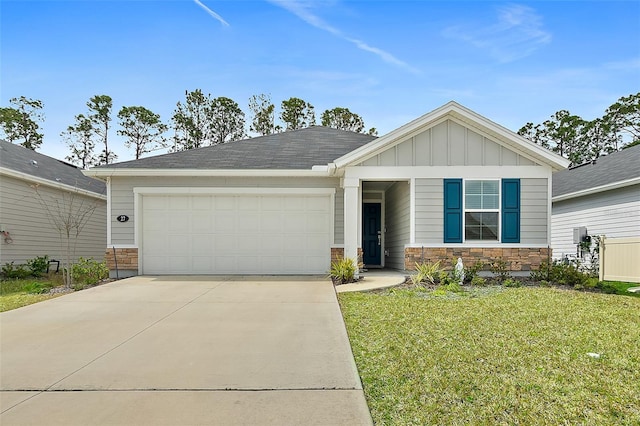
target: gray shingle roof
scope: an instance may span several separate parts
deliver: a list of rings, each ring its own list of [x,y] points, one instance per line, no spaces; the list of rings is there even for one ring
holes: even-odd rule
[[[0,140],[0,167],[4,168],[61,184],[65,184],[75,188],[97,193],[97,194],[106,195],[106,187],[105,183],[99,180],[85,176],[78,167],[12,143],[6,141]]]
[[[640,177],[640,144],[599,158],[594,163],[590,163],[555,173],[552,180],[552,189],[553,197],[559,196],[631,179]]]
[[[189,169],[237,169],[241,170],[258,169],[289,169],[306,170],[315,165],[326,165],[345,154],[373,140],[374,136],[367,135],[320,126],[314,126],[307,128],[232,142],[224,144],[206,147],[102,166],[97,168]]]

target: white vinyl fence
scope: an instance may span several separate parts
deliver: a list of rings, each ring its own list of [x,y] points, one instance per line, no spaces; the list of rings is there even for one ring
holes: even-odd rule
[[[600,243],[600,248],[599,253],[600,261],[599,280],[631,282],[640,282],[640,237],[628,238],[606,238],[602,235]]]

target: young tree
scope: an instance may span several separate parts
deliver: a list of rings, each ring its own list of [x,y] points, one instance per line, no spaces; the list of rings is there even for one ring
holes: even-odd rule
[[[209,128],[210,126],[210,145],[220,144],[241,139],[245,136],[245,115],[236,102],[229,98],[223,97],[219,97],[212,100],[211,107]]]
[[[84,169],[99,163],[94,153],[95,146],[94,137],[94,128],[90,119],[82,114],[75,116],[75,124],[68,127],[66,131],[61,133],[61,137],[65,140],[71,151],[70,155],[65,158],[73,164],[78,165]]]
[[[252,121],[250,127],[250,131],[255,132],[261,135],[269,135],[279,131],[280,127],[275,125],[275,105],[272,103],[269,95],[261,94],[259,95],[253,95],[249,100],[249,108],[252,113]]]
[[[351,112],[348,108],[337,107],[330,110],[325,110],[321,116],[321,121],[322,125],[338,129],[359,133],[363,132],[365,126],[362,117],[357,114]]]
[[[94,125],[94,131],[104,145],[104,149],[99,156],[99,160],[100,164],[108,164],[112,162],[117,158],[116,154],[109,150],[108,145],[108,139],[109,123],[111,120],[112,98],[107,95],[97,95],[89,99],[87,105],[90,111],[88,117]]]
[[[315,125],[315,113],[313,105],[299,98],[292,97],[287,100],[282,101],[280,119],[286,126],[286,130],[295,130]]]
[[[174,151],[182,151],[208,145],[211,138],[210,133],[210,128],[212,104],[211,94],[205,96],[200,89],[191,92],[185,91],[185,103],[178,102],[172,118],[173,126],[175,130],[175,138]]]
[[[39,128],[38,122],[42,122],[44,117],[41,111],[43,108],[43,103],[39,100],[22,97],[9,99],[13,107],[0,107],[0,127],[6,139],[12,143],[19,141],[21,145],[34,151],[39,148],[43,141],[43,134],[38,132]]]
[[[72,284],[71,272],[72,260],[75,255],[77,242],[84,228],[99,205],[97,200],[92,199],[79,193],[80,191],[48,193],[44,190],[40,190],[38,183],[31,186],[34,190],[36,198],[44,211],[51,226],[58,231],[61,239],[61,244],[64,253],[63,268],[65,280],[65,284],[70,287]]]
[[[128,148],[134,147],[135,153],[135,158],[139,159],[143,154],[148,153],[161,148],[166,148],[166,140],[163,134],[169,129],[166,125],[162,123],[159,115],[141,106],[134,106],[128,107],[124,106],[118,113],[119,123],[122,129],[116,132],[120,135],[126,137],[125,144]]]

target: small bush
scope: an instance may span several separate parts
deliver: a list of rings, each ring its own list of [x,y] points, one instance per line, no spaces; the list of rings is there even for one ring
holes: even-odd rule
[[[105,262],[99,262],[91,258],[87,259],[80,257],[77,263],[73,264],[71,270],[71,277],[76,285],[76,289],[84,288],[83,286],[96,284],[102,280],[108,278],[109,274],[109,270],[106,266]]]
[[[26,265],[14,265],[14,261],[6,264],[2,267],[2,273],[5,278],[10,279],[23,279],[28,277],[31,275],[31,271],[24,266]]]
[[[511,278],[510,274],[507,268],[507,264],[504,260],[500,259],[493,262],[490,269],[493,274],[498,281],[503,282]]]
[[[49,259],[47,255],[39,257],[27,260],[27,265],[30,271],[32,276],[37,277],[42,277],[47,271],[48,266],[49,262]]]
[[[555,261],[550,265],[545,261],[540,265],[539,269],[535,271],[531,271],[530,276],[533,280],[539,281],[546,280],[556,284],[572,286],[576,289],[594,288],[597,283],[592,283],[588,275],[579,270],[577,266],[573,264],[559,261]]]
[[[471,283],[472,286],[486,286],[487,283],[485,279],[484,278],[477,275],[472,278]]]
[[[477,273],[483,269],[485,265],[482,261],[478,261],[473,264],[473,265],[464,268],[464,282],[468,283],[472,283],[475,277],[476,278],[477,277]]]
[[[348,258],[344,258],[339,260],[333,261],[331,264],[330,276],[335,284],[341,284],[350,283],[355,281],[356,265],[355,260]]]
[[[432,264],[428,263],[416,263],[415,267],[416,271],[416,274],[411,276],[412,283],[415,285],[419,285],[423,283],[435,284],[438,278],[440,271],[440,261]]]
[[[502,285],[505,287],[510,287],[512,288],[521,287],[522,283],[519,281],[512,278],[508,278],[502,282]]]

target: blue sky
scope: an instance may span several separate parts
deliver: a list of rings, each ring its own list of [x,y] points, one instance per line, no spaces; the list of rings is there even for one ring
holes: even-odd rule
[[[183,101],[186,90],[201,89],[214,97],[225,96],[236,101],[249,117],[248,100],[254,94],[269,93],[276,106],[289,97],[299,97],[313,104],[318,118],[323,110],[341,106],[361,115],[367,127],[376,127],[382,135],[453,99],[516,132],[526,121],[541,122],[562,108],[589,120],[599,116],[620,97],[640,91],[640,1],[537,1],[531,2],[433,1],[163,0],[100,1],[96,0],[57,1],[3,0],[0,5],[1,30],[0,105],[7,106],[11,97],[26,96],[44,101],[44,143],[40,152],[62,159],[69,152],[59,135],[85,108],[89,97],[105,93],[114,99],[114,120],[109,142],[122,161],[134,158],[116,134],[116,113],[123,106],[142,105],[161,115],[168,123],[178,101]]]

